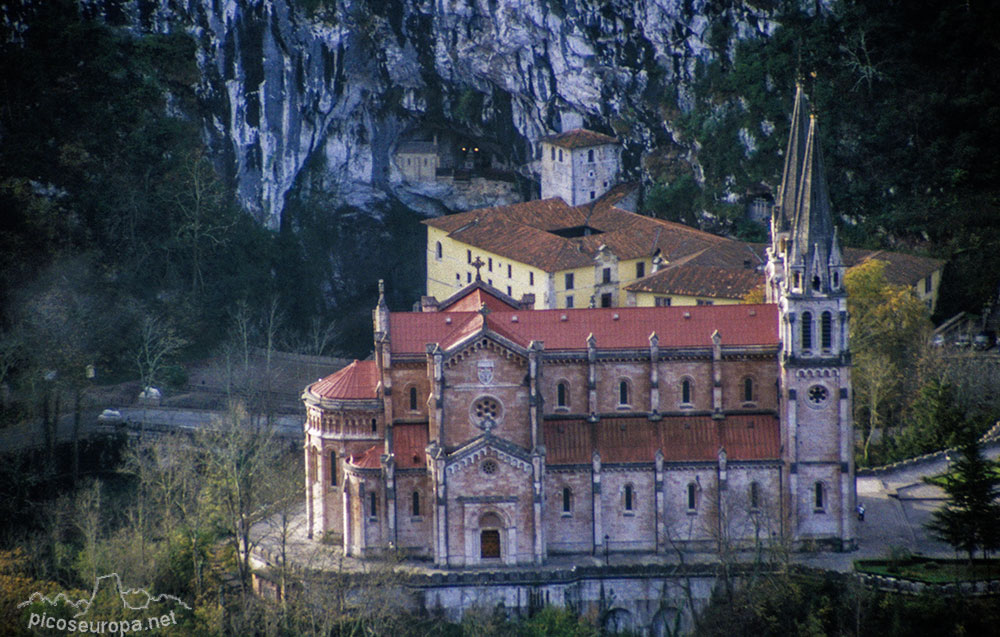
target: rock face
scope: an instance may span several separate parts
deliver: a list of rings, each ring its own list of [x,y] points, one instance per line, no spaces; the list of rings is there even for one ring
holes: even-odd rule
[[[85,13],[124,23],[138,31],[187,31],[196,38],[202,78],[199,92],[206,137],[236,184],[241,203],[268,227],[279,227],[286,196],[307,172],[311,188],[320,187],[344,204],[370,209],[388,196],[408,200],[393,154],[401,141],[439,134],[467,138],[490,152],[493,162],[536,178],[536,139],[578,124],[620,136],[626,144],[624,162],[629,178],[643,177],[639,161],[646,150],[672,144],[667,114],[690,103],[690,82],[698,61],[731,54],[737,40],[769,34],[775,27],[764,10],[747,3],[687,0],[79,0]],[[461,206],[443,197],[440,209]],[[434,197],[432,188],[418,195]]]

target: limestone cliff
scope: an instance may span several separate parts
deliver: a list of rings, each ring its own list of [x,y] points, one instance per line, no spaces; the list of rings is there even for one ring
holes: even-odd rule
[[[731,53],[737,41],[769,33],[775,26],[755,3],[679,0],[80,0],[84,13],[144,31],[186,30],[196,38],[202,75],[199,89],[205,133],[235,183],[241,203],[270,228],[280,224],[285,198],[310,164],[310,181],[345,204],[368,208],[388,195],[427,211],[448,209],[447,193],[437,188],[406,187],[392,158],[402,140],[416,136],[457,135],[472,140],[490,153],[493,162],[531,176],[536,140],[570,123],[618,134],[627,144],[623,159],[631,178],[641,177],[644,152],[673,145],[669,117],[690,102],[689,88],[697,63]],[[692,160],[689,149],[675,148],[674,155]]]

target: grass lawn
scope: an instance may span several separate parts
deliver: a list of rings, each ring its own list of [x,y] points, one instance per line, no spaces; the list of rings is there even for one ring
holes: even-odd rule
[[[921,581],[931,583],[943,583],[961,581],[1000,579],[1000,560],[975,560],[971,567],[967,560],[949,560],[925,558],[913,558],[909,560],[855,560],[855,570],[859,572]]]

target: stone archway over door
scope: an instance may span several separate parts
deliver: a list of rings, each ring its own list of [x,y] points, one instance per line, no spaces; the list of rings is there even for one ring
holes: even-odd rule
[[[488,512],[483,515],[480,520],[480,555],[481,559],[501,559],[503,554],[502,551],[502,532],[503,522],[499,515],[492,512]]]

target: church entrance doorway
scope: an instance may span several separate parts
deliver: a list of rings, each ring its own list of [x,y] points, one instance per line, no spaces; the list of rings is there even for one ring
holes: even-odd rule
[[[501,532],[504,526],[502,520],[498,514],[494,512],[488,512],[481,516],[479,523],[480,533],[480,559],[502,559]]]
[[[481,559],[498,559],[501,557],[500,546],[500,534],[499,530],[493,529],[481,530]]]

